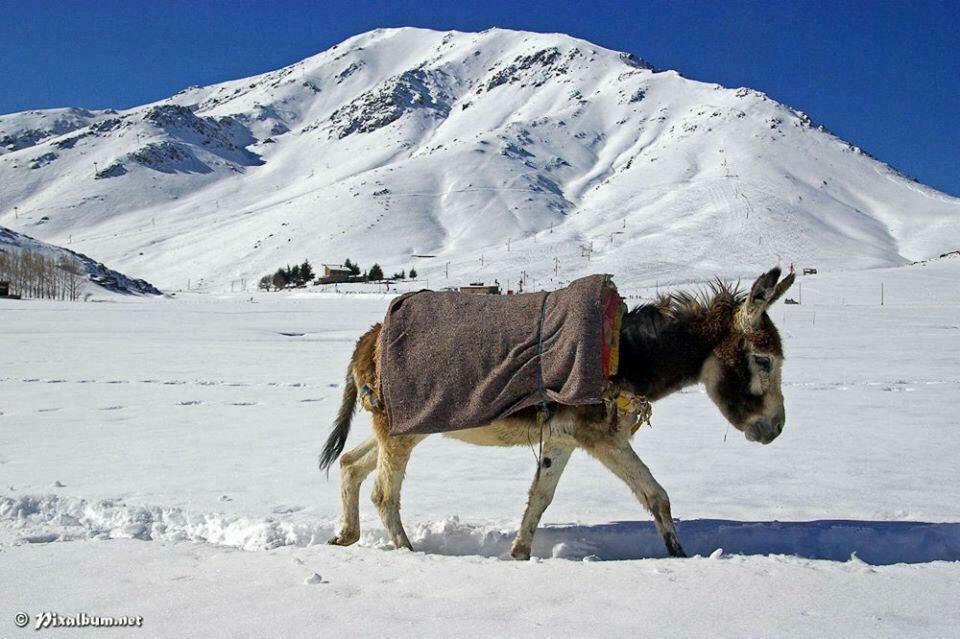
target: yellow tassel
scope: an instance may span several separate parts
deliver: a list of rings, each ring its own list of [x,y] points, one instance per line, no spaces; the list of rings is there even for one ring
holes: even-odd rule
[[[649,425],[652,414],[652,406],[646,397],[624,390],[615,384],[610,383],[605,392],[605,402],[611,426],[618,424],[621,417],[632,416],[635,420],[631,427],[631,436],[644,424]]]

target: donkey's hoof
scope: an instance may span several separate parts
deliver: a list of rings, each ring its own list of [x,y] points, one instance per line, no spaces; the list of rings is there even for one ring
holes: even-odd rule
[[[527,561],[531,558],[531,553],[530,548],[526,547],[515,547],[511,549],[511,557],[516,560],[521,561]]]
[[[686,558],[687,556],[676,536],[676,535],[669,533],[663,538],[667,547],[668,552],[671,557]]]
[[[353,535],[348,535],[343,533],[339,533],[327,542],[330,545],[349,546],[357,542],[360,536],[359,534]]]

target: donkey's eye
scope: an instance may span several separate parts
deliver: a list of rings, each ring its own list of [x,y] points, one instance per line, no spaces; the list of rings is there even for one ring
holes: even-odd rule
[[[771,370],[771,366],[772,366],[770,357],[762,356],[754,356],[754,360],[759,370],[763,372],[769,373]]]

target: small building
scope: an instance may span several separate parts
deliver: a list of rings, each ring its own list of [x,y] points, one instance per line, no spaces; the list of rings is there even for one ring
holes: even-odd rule
[[[340,283],[349,281],[353,274],[350,269],[342,265],[322,264],[323,272],[322,276],[318,280],[320,284],[336,283]]]
[[[351,269],[342,265],[323,264],[323,277],[350,276],[352,273]]]
[[[465,286],[461,286],[458,292],[472,294],[484,294],[499,295],[501,292],[499,285],[486,285],[481,282],[475,282]]]
[[[0,281],[0,298],[15,299],[20,299],[20,295],[14,295],[12,285],[9,281]]]

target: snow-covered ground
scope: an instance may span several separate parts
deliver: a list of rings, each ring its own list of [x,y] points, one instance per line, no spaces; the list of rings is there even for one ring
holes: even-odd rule
[[[343,374],[354,339],[382,316],[388,297],[302,291],[237,295],[188,295],[166,300],[107,297],[101,303],[0,302],[4,333],[0,393],[0,622],[11,623],[15,611],[145,616],[137,636],[342,636],[363,633],[440,636],[691,634],[721,636],[947,636],[960,620],[954,601],[960,589],[960,483],[957,479],[960,321],[960,260],[944,259],[926,265],[802,277],[787,296],[803,299],[800,306],[778,304],[771,313],[784,338],[787,429],[772,446],[752,445],[726,423],[704,394],[694,388],[656,404],[652,427],[639,430],[633,444],[671,496],[683,543],[700,558],[668,560],[648,518],[626,488],[589,457],[577,452],[545,517],[530,563],[501,562],[522,512],[534,465],[531,450],[477,448],[435,436],[416,449],[405,481],[403,515],[417,553],[392,552],[371,504],[362,499],[364,535],[359,547],[326,547],[339,515],[338,477],[317,472],[316,457],[339,401]],[[369,418],[361,413],[350,439],[357,442],[369,432]]]

